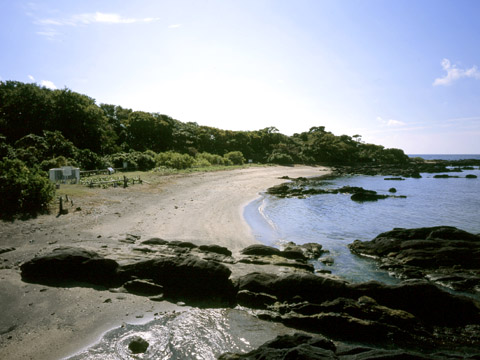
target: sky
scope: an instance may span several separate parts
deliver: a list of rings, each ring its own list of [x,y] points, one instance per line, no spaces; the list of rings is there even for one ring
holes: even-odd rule
[[[409,154],[480,154],[480,0],[175,0],[82,0],[46,0],[42,1],[0,0],[0,81],[11,80],[36,83],[47,88],[67,89],[87,95],[98,102],[117,105],[135,110],[165,114],[181,121],[231,130],[256,130],[273,126],[286,135],[307,131],[314,126],[322,126],[337,135],[361,135],[364,142],[402,149]]]

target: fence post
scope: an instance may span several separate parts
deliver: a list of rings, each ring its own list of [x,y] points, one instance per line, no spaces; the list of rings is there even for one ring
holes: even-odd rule
[[[125,188],[129,185],[127,184],[128,180],[127,177],[124,175],[124,188]]]

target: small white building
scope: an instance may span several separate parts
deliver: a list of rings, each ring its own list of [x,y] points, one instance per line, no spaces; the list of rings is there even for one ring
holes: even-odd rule
[[[69,166],[63,166],[65,167],[57,168],[53,168],[49,170],[49,177],[50,181],[55,182],[55,183],[62,182],[64,183],[68,181],[74,183],[79,183],[80,177],[80,169]]]

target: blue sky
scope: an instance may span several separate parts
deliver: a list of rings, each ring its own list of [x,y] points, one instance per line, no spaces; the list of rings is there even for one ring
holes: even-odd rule
[[[408,153],[480,153],[480,1],[406,0],[186,0],[84,1],[62,0],[28,1],[0,0],[0,79],[33,82],[52,88],[66,88],[88,95],[100,103],[114,104],[133,109],[166,114],[181,121],[234,130],[255,130],[274,125],[284,134],[306,131],[313,126],[324,126],[335,134],[362,135],[364,141],[403,149]]]

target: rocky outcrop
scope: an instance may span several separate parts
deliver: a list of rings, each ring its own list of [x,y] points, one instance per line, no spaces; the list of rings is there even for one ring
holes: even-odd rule
[[[163,293],[165,297],[176,301],[181,300],[193,304],[213,306],[230,306],[235,300],[234,288],[229,278],[231,271],[224,265],[214,261],[207,261],[191,254],[172,256],[164,256],[123,265],[119,265],[116,261],[102,257],[95,252],[79,248],[59,248],[48,254],[34,258],[21,265],[22,278],[26,281],[56,286],[70,286],[80,283],[110,287],[117,287],[123,285],[123,289],[134,294],[146,296],[157,295]]]
[[[26,281],[58,286],[78,285],[110,287],[112,291],[125,291],[157,301],[167,300],[205,307],[232,307],[239,305],[248,308],[261,319],[280,322],[292,328],[322,335],[337,342],[334,348],[321,346],[318,350],[309,340],[286,348],[280,354],[296,357],[292,354],[309,358],[323,353],[338,357],[352,355],[356,351],[363,356],[403,356],[413,351],[429,352],[443,350],[471,354],[480,347],[480,303],[470,298],[452,294],[427,281],[411,281],[394,286],[373,282],[353,284],[332,275],[316,275],[307,260],[323,253],[321,246],[314,244],[297,245],[289,242],[281,250],[262,246],[249,247],[239,255],[231,256],[221,247],[193,247],[184,243],[165,243],[159,239],[143,245],[148,251],[136,252],[128,264],[124,257],[118,262],[90,250],[75,248],[58,248],[48,254],[36,257],[21,265],[22,278]],[[454,242],[458,245],[477,241],[477,236],[451,228],[433,228],[435,229],[397,230],[397,235],[407,241],[414,241],[420,237],[425,241],[442,239]],[[373,247],[376,256],[401,250],[404,245],[399,239],[389,240],[377,240],[382,246]],[[356,350],[346,350],[338,345],[340,340],[362,345]],[[135,251],[135,245],[124,245]]]
[[[432,227],[430,228],[408,229],[396,229],[379,235],[371,241],[361,241],[357,240],[349,246],[352,252],[361,255],[373,256],[379,260],[382,268],[395,273],[399,278],[416,279],[426,279],[459,291],[465,291],[480,294],[480,236],[463,231],[453,227]]]
[[[237,360],[241,359],[258,360],[272,360],[295,359],[315,360],[332,359],[347,360],[392,359],[439,359],[454,358],[446,354],[434,351],[424,354],[417,352],[398,349],[386,349],[342,343],[335,343],[324,337],[318,336],[316,337],[305,334],[297,333],[293,335],[282,335],[262,345],[257,349],[245,354],[239,354],[229,353],[223,354],[217,359],[222,360]]]
[[[237,294],[237,302],[241,305],[257,309],[257,316],[264,320],[276,321],[297,329],[321,334],[335,340],[387,346],[394,344],[398,347],[409,349],[419,348],[423,351],[437,347],[449,348],[453,346],[462,346],[471,350],[480,344],[480,304],[469,298],[451,294],[428,282],[409,283],[393,286],[386,285],[375,282],[353,284],[335,278],[302,273],[294,274],[276,275],[267,273],[251,273],[236,280]],[[454,344],[449,336],[453,334],[456,340]]]
[[[118,272],[118,277],[124,280],[135,279],[150,279],[155,283],[163,286],[165,297],[175,300],[186,300],[190,303],[207,303],[211,306],[230,306],[234,300],[234,295],[232,283],[229,279],[231,272],[225,265],[212,261],[206,261],[192,255],[187,256],[167,257],[158,258],[137,262],[119,267]]]
[[[290,197],[303,198],[313,195],[328,194],[350,194],[353,201],[363,202],[366,201],[376,201],[380,199],[393,198],[406,198],[406,196],[398,196],[386,194],[379,194],[375,191],[371,190],[367,190],[360,187],[345,186],[337,189],[326,189],[319,186],[323,185],[322,181],[311,179],[312,180],[284,184],[272,187],[267,190],[267,193],[282,198],[292,198]]]
[[[22,264],[21,267],[22,279],[26,281],[48,284],[59,285],[63,285],[70,282],[83,282],[97,285],[110,286],[118,284],[117,273],[118,263],[113,260],[104,258],[95,252],[80,248],[66,247],[62,247],[54,250],[48,254],[34,258]]]

